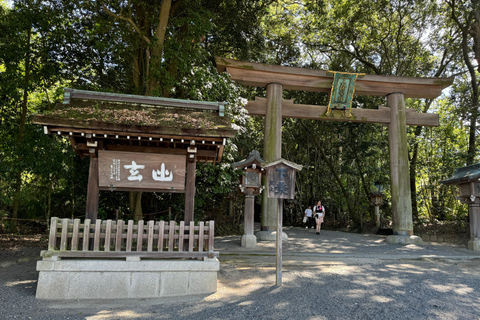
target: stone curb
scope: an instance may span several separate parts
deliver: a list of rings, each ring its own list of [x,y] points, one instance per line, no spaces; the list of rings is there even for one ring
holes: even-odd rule
[[[283,253],[281,257],[301,257],[322,258],[326,258],[333,259],[331,258],[344,259],[366,259],[389,260],[415,259],[436,260],[471,260],[480,259],[480,256],[460,255],[427,255],[429,254],[421,255],[396,255],[374,254],[357,255],[347,254],[322,254],[300,253]],[[220,252],[220,261],[222,257],[231,256],[239,257],[244,256],[248,259],[248,256],[256,257],[263,256],[276,256],[276,252],[230,252],[226,251],[224,252]]]

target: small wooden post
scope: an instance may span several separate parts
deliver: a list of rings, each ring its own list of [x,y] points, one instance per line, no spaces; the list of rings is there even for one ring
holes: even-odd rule
[[[278,208],[276,226],[276,286],[282,286],[282,245],[283,207],[283,199],[294,199],[296,171],[302,169],[302,166],[293,163],[283,159],[279,159],[263,166],[267,169],[267,191],[266,191],[268,198],[272,198],[277,199],[276,203]]]
[[[283,217],[283,200],[282,198],[278,198],[278,207],[277,222],[276,245],[276,285],[281,287],[282,283],[282,239],[283,233],[282,235]]]
[[[48,250],[55,250],[56,248],[56,242],[57,230],[57,226],[58,218],[56,217],[52,217],[51,220],[50,229],[49,242],[48,246]]]

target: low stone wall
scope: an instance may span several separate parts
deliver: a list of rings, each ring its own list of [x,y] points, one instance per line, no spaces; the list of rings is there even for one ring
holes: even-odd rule
[[[126,260],[111,260],[69,259],[61,260],[53,258],[36,262],[39,274],[36,297],[40,299],[108,299],[153,298],[206,294],[214,293],[217,289],[217,274],[220,265],[217,258],[201,260],[142,260],[131,257]]]

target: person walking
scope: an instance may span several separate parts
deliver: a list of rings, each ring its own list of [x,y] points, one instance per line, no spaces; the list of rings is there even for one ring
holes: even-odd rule
[[[315,207],[314,205],[313,211],[316,223],[316,234],[320,234],[321,227],[321,223],[323,223],[325,214],[325,210],[321,203],[320,199]]]
[[[312,208],[310,205],[305,211],[305,215],[306,219],[305,224],[306,224],[305,228],[313,227],[313,213]]]

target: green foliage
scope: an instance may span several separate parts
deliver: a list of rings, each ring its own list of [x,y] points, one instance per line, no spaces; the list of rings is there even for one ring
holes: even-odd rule
[[[225,208],[229,207],[229,201],[235,198],[236,189],[238,188],[239,178],[241,174],[238,170],[234,170],[229,164],[223,164],[216,166],[208,163],[204,164],[200,162],[197,166],[196,181],[195,210],[196,215],[208,217],[215,217],[217,211],[218,212],[225,214]]]
[[[240,133],[225,146],[222,165],[197,164],[196,218],[216,218],[239,223],[244,199],[237,194],[238,175],[228,164],[243,159],[254,149],[263,152],[264,117],[248,116],[243,107],[248,99],[266,94],[264,88],[247,88],[234,83],[226,73],[217,73],[213,57],[220,56],[273,64],[398,76],[443,76],[466,71],[475,42],[469,33],[465,44],[461,37],[475,22],[475,2],[414,0],[309,1],[199,0],[174,1],[170,12],[164,46],[156,57],[152,52],[160,39],[154,37],[159,20],[161,1],[49,1],[13,1],[13,8],[0,7],[0,192],[0,211],[11,214],[17,172],[21,172],[21,203],[19,218],[59,217],[79,217],[83,216],[88,172],[88,160],[74,155],[68,141],[44,135],[41,129],[26,122],[24,143],[19,144],[23,93],[27,92],[27,115],[51,109],[63,97],[62,86],[110,92],[145,94],[152,79],[158,82],[150,94],[177,98],[226,102],[227,111]],[[297,178],[296,211],[301,213],[317,199],[323,200],[329,214],[336,214],[338,222],[349,218],[358,227],[373,220],[373,209],[369,204],[368,195],[374,181],[381,181],[387,188],[382,212],[389,217],[389,162],[387,126],[293,119],[283,119],[282,157],[305,166]],[[417,180],[412,194],[418,198],[419,217],[463,220],[467,210],[455,200],[457,189],[439,185],[438,181],[452,174],[454,169],[478,158],[470,141],[475,142],[479,99],[476,90],[476,72],[458,76],[454,86],[439,101],[407,100],[407,106],[421,112],[437,112],[440,116],[440,128],[409,128],[410,164]],[[177,219],[183,215],[184,195],[145,193],[143,197],[144,214],[166,219],[169,206]],[[128,217],[128,195],[123,192],[101,191],[100,196],[101,215],[113,219],[116,210]],[[304,104],[327,105],[328,97],[325,93],[285,91],[283,97]],[[355,96],[354,107],[373,109],[385,104],[384,97]],[[26,82],[26,61],[31,63],[31,78]],[[118,16],[131,18],[137,29]],[[469,50],[461,57],[462,44]],[[452,21],[452,13],[456,13],[457,21]]]

